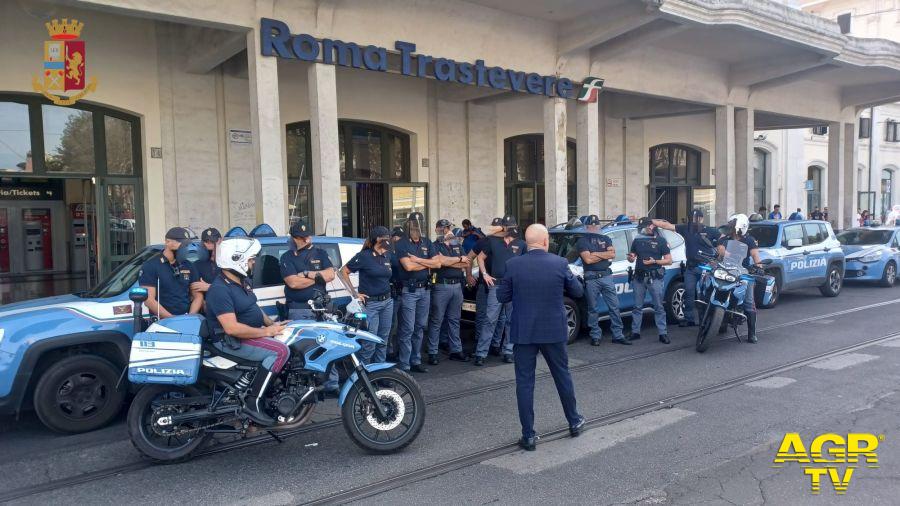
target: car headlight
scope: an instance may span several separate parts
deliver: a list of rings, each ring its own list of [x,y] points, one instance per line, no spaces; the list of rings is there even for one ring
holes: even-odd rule
[[[876,252],[869,253],[857,259],[865,263],[878,262],[881,258],[881,253],[876,251]]]
[[[713,274],[714,278],[725,281],[730,283],[736,280],[735,276],[729,274],[726,270],[719,268],[714,271]]]

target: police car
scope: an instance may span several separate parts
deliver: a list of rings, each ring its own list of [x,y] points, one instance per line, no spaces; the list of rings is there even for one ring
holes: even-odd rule
[[[83,432],[102,427],[117,415],[126,396],[127,388],[116,389],[123,368],[128,362],[133,325],[128,290],[136,285],[142,264],[162,250],[161,244],[145,248],[117,267],[108,277],[86,292],[32,300],[0,306],[0,414],[10,414],[33,408],[42,422],[51,429],[63,432]],[[261,307],[270,315],[276,314],[276,301],[283,301],[283,281],[280,274],[279,258],[289,247],[289,237],[277,236],[268,225],[260,225],[248,234],[239,229],[233,229],[225,236],[246,235],[259,239],[262,247],[252,274],[252,282]],[[362,239],[327,237],[314,237],[314,244],[325,250],[336,268],[354,256],[362,248]],[[327,286],[333,300],[339,304],[349,302],[349,292],[336,280]],[[197,240],[186,248],[203,248]],[[350,279],[356,284],[355,275]]]
[[[767,273],[775,277],[775,283],[769,305],[762,305],[762,285],[756,284],[756,301],[758,306],[769,308],[776,304],[782,291],[807,287],[818,287],[823,296],[836,297],[842,288],[845,271],[845,257],[841,245],[828,222],[812,220],[764,220],[750,223],[749,233],[758,242],[760,259],[772,259],[773,263],[766,267]]]
[[[897,227],[878,227],[876,228],[857,228],[846,230],[838,234],[837,238],[845,255],[846,264],[845,279],[849,281],[864,281],[877,282],[882,286],[889,287],[894,286],[897,278],[897,269],[900,264],[900,234]]]
[[[619,299],[619,309],[622,316],[628,316],[635,305],[632,288],[628,280],[628,269],[635,264],[628,262],[626,258],[633,240],[638,233],[636,224],[625,221],[613,223],[604,227],[601,232],[610,238],[616,251],[616,257],[610,264]],[[665,308],[670,322],[683,318],[683,278],[681,266],[685,259],[684,239],[677,233],[666,230],[658,230],[668,243],[672,254],[672,264],[666,267],[664,280]],[[570,263],[570,269],[580,278],[583,274],[582,261],[576,247],[576,243],[581,236],[590,233],[576,220],[570,224],[557,226],[550,229],[550,252],[566,258]],[[587,324],[587,310],[585,297],[577,300],[566,297],[564,301],[567,315],[569,344],[574,342],[580,334],[582,327]],[[475,311],[474,291],[467,290],[464,305],[464,319],[474,321]],[[600,303],[600,320],[609,320],[608,309],[601,298]],[[649,292],[643,305],[650,306],[650,297]]]

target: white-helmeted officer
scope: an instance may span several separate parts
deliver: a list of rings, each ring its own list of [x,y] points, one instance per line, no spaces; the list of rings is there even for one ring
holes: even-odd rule
[[[734,214],[728,220],[726,233],[718,242],[717,251],[719,258],[724,258],[727,247],[729,241],[733,240],[742,242],[747,245],[747,255],[743,261],[742,266],[746,268],[753,264],[759,264],[760,260],[757,241],[747,233],[749,228],[749,218],[743,214]],[[757,343],[756,329],[757,315],[754,298],[754,286],[753,282],[749,282],[743,304],[744,313],[747,318],[748,332],[747,340],[751,343]]]

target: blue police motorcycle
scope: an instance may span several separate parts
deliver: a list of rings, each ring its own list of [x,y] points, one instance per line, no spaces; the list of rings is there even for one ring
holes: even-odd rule
[[[291,322],[277,338],[291,349],[290,359],[267,389],[265,409],[276,421],[274,426],[258,427],[242,410],[248,386],[257,364],[222,352],[204,342],[208,335],[205,318],[195,315],[176,316],[155,322],[144,332],[137,332],[144,325],[140,306],[147,296],[143,288],[132,289],[136,332],[132,346],[128,375],[132,383],[143,384],[128,410],[127,423],[132,442],[141,453],[158,462],[173,462],[189,459],[192,453],[218,434],[246,437],[264,430],[277,438],[278,432],[298,428],[308,422],[317,404],[324,399],[323,386],[333,367],[343,369],[347,378],[341,387],[338,400],[345,430],[358,446],[371,453],[389,453],[399,451],[416,439],[424,423],[425,403],[420,387],[412,377],[388,363],[362,364],[357,357],[363,340],[383,344],[381,338],[365,330],[365,313],[348,312],[346,317],[330,306],[328,297],[321,294],[308,302],[319,318]]]
[[[747,318],[742,309],[745,298],[754,296],[751,283],[763,283],[765,287],[763,303],[768,304],[771,297],[775,279],[765,274],[764,268],[753,265],[748,270],[741,266],[747,255],[747,244],[737,241],[728,241],[725,256],[721,261],[714,256],[702,255],[708,262],[699,266],[702,272],[697,289],[698,298],[697,303],[700,316],[700,323],[695,346],[696,351],[702,353],[708,349],[713,332],[724,333],[729,326],[733,328],[736,337],[739,341],[738,326],[745,323]],[[771,258],[762,261],[763,265],[771,263]]]

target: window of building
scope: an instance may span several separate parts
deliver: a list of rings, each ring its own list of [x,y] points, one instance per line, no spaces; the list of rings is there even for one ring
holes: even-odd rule
[[[811,129],[811,134],[816,135],[822,136],[827,135],[828,131],[828,127],[826,126],[816,126]]]
[[[892,120],[887,120],[885,124],[885,141],[890,142],[900,142],[900,122]]]
[[[505,200],[507,213],[516,216],[522,228],[536,222],[545,223],[544,150],[542,134],[527,134],[504,139],[504,170],[506,185]],[[570,140],[567,143],[567,201],[568,219],[577,216],[577,174],[576,143]]]
[[[652,147],[650,152],[651,175],[653,184],[700,185],[700,167],[701,161],[700,152],[686,146],[675,144],[665,144]]]
[[[757,210],[763,207],[767,207],[766,201],[767,185],[767,173],[768,153],[760,149],[754,149],[754,206],[753,211]]]
[[[837,19],[836,19],[842,34],[849,34],[851,31],[851,22],[852,18],[851,13],[847,12],[837,16]]]
[[[892,199],[893,175],[893,170],[886,169],[882,170],[881,185],[881,216],[886,217],[889,213],[893,204]]]
[[[871,138],[871,118],[865,117],[861,117],[859,120],[859,132],[858,139],[867,139]]]
[[[31,140],[31,133],[29,123],[29,106],[23,103],[7,102],[0,102],[0,172],[22,172],[29,173],[33,172]]]
[[[807,176],[807,214],[817,207],[821,207],[821,187],[823,168],[818,166],[809,166]]]

